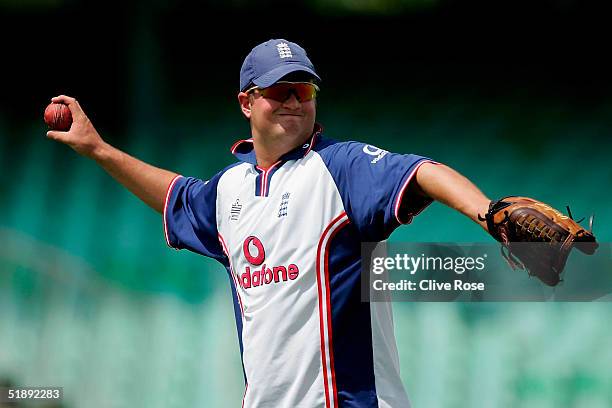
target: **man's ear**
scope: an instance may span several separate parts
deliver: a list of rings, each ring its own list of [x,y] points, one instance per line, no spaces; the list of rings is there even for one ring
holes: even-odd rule
[[[251,113],[251,99],[247,93],[245,92],[239,92],[238,95],[238,99],[240,106],[242,112],[247,119],[250,119]]]

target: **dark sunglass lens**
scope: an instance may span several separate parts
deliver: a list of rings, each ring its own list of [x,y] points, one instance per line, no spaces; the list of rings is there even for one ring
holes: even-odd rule
[[[272,99],[281,102],[285,101],[290,95],[290,91],[291,91],[290,87],[286,86],[288,84],[276,84],[272,86],[264,89],[262,93],[264,97]]]
[[[260,91],[263,96],[280,102],[285,102],[293,93],[302,103],[313,99],[316,95],[316,91],[314,85],[310,84],[305,84],[279,83],[264,89]]]
[[[310,84],[296,84],[295,87],[296,93],[299,99],[304,102],[312,99],[315,97],[316,93],[314,86]]]

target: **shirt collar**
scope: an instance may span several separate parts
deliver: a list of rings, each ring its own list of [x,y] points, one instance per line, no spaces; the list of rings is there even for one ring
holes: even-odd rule
[[[288,152],[281,156],[280,161],[295,160],[306,156],[312,149],[323,130],[323,127],[319,124],[315,122],[313,133],[310,139],[304,144]],[[231,148],[231,152],[238,160],[252,164],[257,165],[253,141],[253,138],[246,139],[237,141]]]

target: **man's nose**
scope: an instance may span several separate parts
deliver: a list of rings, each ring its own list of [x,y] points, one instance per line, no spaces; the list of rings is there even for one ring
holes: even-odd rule
[[[289,95],[287,99],[283,102],[283,105],[294,109],[299,107],[301,103],[294,92],[292,90]]]

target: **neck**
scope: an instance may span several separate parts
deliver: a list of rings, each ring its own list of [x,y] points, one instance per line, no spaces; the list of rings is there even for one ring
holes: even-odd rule
[[[267,150],[263,149],[258,149],[257,143],[254,143],[255,153],[257,158],[257,162],[258,166],[264,169],[267,169],[277,162],[282,155],[287,152],[271,152]]]
[[[258,166],[267,169],[279,160],[283,155],[304,144],[311,138],[311,133],[301,138],[293,141],[289,140],[285,137],[274,138],[274,137],[269,138],[253,136],[254,149],[255,151]]]

